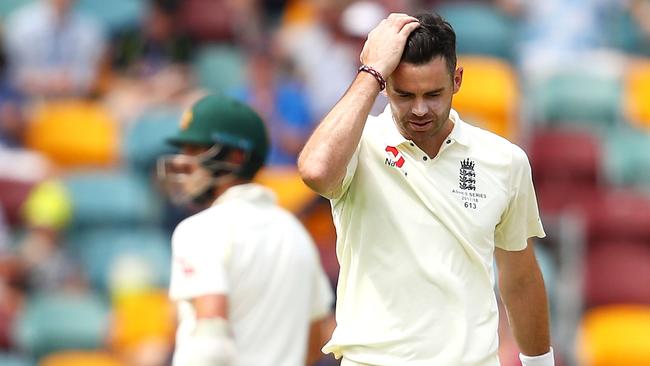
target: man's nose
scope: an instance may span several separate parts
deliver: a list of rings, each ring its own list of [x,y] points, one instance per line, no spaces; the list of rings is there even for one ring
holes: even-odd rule
[[[427,111],[427,107],[426,104],[423,99],[419,98],[416,98],[411,109],[411,113],[416,116],[420,117],[426,115]]]

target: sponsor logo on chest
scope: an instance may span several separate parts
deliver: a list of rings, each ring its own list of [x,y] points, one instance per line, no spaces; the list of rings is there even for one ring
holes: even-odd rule
[[[396,168],[402,171],[406,177],[407,174],[404,168],[405,164],[405,159],[403,155],[396,147],[392,146],[386,146],[385,150],[386,156],[384,163],[387,166]]]

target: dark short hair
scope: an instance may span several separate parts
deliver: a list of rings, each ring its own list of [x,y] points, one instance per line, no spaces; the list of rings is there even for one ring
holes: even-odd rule
[[[448,69],[452,75],[455,70],[457,61],[456,54],[456,35],[451,25],[440,16],[434,13],[424,13],[414,16],[420,21],[420,26],[413,31],[407,39],[404,51],[400,61],[417,65],[427,63],[433,59],[441,56],[445,59]]]

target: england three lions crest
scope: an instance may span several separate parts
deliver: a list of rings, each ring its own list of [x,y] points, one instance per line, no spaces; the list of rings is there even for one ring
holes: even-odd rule
[[[465,190],[476,191],[476,181],[475,162],[467,158],[467,159],[460,161],[459,186],[460,189]]]

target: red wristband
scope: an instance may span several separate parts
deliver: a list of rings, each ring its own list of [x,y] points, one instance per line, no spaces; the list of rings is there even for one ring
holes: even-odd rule
[[[364,64],[359,67],[358,72],[366,72],[370,74],[376,79],[379,84],[380,88],[380,92],[386,88],[386,82],[382,75],[380,73],[370,66]]]

